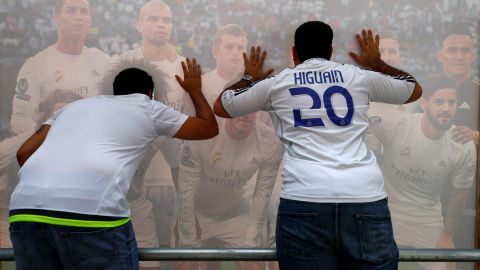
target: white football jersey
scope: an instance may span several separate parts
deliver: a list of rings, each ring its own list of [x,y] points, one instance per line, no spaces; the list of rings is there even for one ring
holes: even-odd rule
[[[167,74],[167,81],[169,85],[170,91],[167,96],[167,101],[166,105],[170,106],[176,110],[191,116],[195,116],[195,111],[193,107],[193,104],[188,94],[180,85],[174,75],[178,75],[183,79],[184,75],[181,65],[182,61],[186,62],[186,58],[178,56],[174,62],[170,62],[169,60],[157,61],[150,61],[150,63],[154,64],[158,69]],[[173,186],[171,171],[171,168],[161,152],[157,152],[150,162],[150,165],[145,173],[145,177],[142,183],[146,186]],[[142,52],[142,48],[137,48],[126,52],[121,56],[129,57],[133,57],[137,59],[141,59],[145,58]],[[155,89],[154,95],[158,95],[159,89]]]
[[[263,110],[269,113],[275,126],[276,132],[286,147],[283,166],[282,198],[314,202],[369,202],[378,200],[386,197],[382,175],[374,156],[363,143],[363,136],[367,126],[367,113],[370,101],[401,104],[408,100],[413,91],[415,83],[412,77],[399,76],[392,77],[346,64],[341,64],[321,59],[310,59],[291,69],[286,69],[276,76],[257,82],[246,88],[227,91],[222,95],[222,103],[228,113],[233,117],[250,114],[255,111]]]
[[[426,137],[421,129],[421,122],[423,114],[411,114],[394,118],[388,117],[373,116],[369,118],[370,126],[366,133],[373,133],[382,143],[384,151],[380,164],[385,180],[386,190],[389,197],[389,207],[393,218],[408,224],[427,224],[431,226],[443,226],[443,219],[441,213],[440,195],[445,182],[451,180],[455,188],[467,188],[472,185],[475,173],[476,151],[472,141],[465,144],[457,143],[451,138],[450,131],[454,126],[441,138],[437,140],[432,140]]]
[[[54,46],[50,46],[36,55],[28,59],[22,67],[18,75],[16,89],[16,93],[13,100],[13,110],[11,122],[12,129],[16,135],[30,129],[34,129],[37,124],[38,113],[38,107],[40,102],[46,95],[49,92],[56,89],[61,89],[72,90],[86,98],[97,95],[96,87],[98,82],[103,78],[107,67],[111,62],[111,57],[96,48],[90,48],[84,47],[82,54],[78,55],[71,55],[60,52]]]
[[[185,244],[190,245],[195,238],[194,211],[199,211],[207,215],[213,215],[217,217],[227,217],[233,214],[253,197],[246,196],[246,186],[249,181],[255,181],[256,183],[250,216],[251,221],[247,230],[247,239],[252,247],[257,245],[253,242],[260,242],[258,231],[266,216],[269,198],[276,180],[282,157],[283,150],[280,142],[271,129],[257,121],[249,137],[241,141],[231,138],[226,132],[224,127],[220,125],[220,134],[208,141],[187,141],[182,154],[179,178],[179,196],[180,200],[179,221],[180,238]],[[256,179],[251,178],[258,170],[258,174]]]

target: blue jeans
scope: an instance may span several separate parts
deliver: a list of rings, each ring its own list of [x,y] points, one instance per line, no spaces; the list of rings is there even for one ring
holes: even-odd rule
[[[12,222],[9,229],[15,257],[16,265],[16,269],[112,269],[138,269],[138,251],[132,226],[130,220],[128,223],[114,228],[91,228],[63,226],[32,222]]]
[[[393,238],[393,233],[389,210],[387,204],[387,199],[369,203],[313,203],[281,199],[278,211],[276,231],[276,243],[277,255],[280,269],[291,270],[289,269],[316,270],[353,269],[357,270],[398,269],[398,249]]]

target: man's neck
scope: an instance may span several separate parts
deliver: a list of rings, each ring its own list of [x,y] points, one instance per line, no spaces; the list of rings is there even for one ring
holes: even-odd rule
[[[59,36],[58,40],[57,41],[54,45],[56,49],[63,53],[71,55],[78,55],[82,54],[84,46],[85,41],[84,37],[83,39],[74,39],[76,40],[70,39],[66,39]]]
[[[241,132],[239,132],[227,123],[225,123],[225,130],[228,136],[229,136],[235,140],[240,141],[241,141],[245,139],[250,135],[253,128],[253,126],[252,125],[252,129]],[[225,121],[229,121],[228,119]]]
[[[447,74],[450,78],[456,81],[457,85],[459,85],[469,80],[471,76],[471,74],[469,71],[468,73],[461,75],[455,76],[451,76]]]
[[[444,130],[440,130],[434,127],[429,121],[426,115],[425,114],[422,116],[421,123],[421,129],[423,134],[428,138],[432,140],[438,140],[442,138],[445,134],[448,131]]]
[[[243,68],[241,69],[232,70],[220,68],[219,69],[218,65],[215,71],[217,75],[229,82],[238,78],[238,74],[243,72]]]
[[[160,46],[156,46],[150,43],[148,43],[144,41],[144,45],[141,49],[143,56],[147,59],[151,61],[162,61],[166,59],[167,57],[167,43],[164,44]]]

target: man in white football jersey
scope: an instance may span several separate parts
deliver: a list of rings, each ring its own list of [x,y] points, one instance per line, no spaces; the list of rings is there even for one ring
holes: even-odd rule
[[[356,35],[360,48],[360,56],[351,51],[350,56],[359,64],[372,70],[364,70],[354,66],[329,61],[332,54],[333,31],[326,23],[311,20],[298,27],[295,33],[295,44],[292,50],[296,68],[286,69],[274,77],[265,79],[273,70],[263,72],[262,68],[267,52],[261,53],[260,47],[252,48],[250,58],[244,55],[245,67],[244,78],[227,89],[216,101],[214,111],[219,116],[227,118],[243,116],[261,110],[269,112],[279,136],[286,147],[283,162],[283,177],[281,197],[276,228],[277,256],[281,269],[398,269],[398,250],[394,240],[382,175],[375,158],[363,141],[363,135],[368,126],[366,119],[369,101],[401,104],[416,101],[421,95],[422,89],[409,74],[389,66],[380,59],[378,34],[375,38],[370,30]]]
[[[406,114],[395,118],[378,116],[369,116],[370,125],[367,131],[377,137],[382,142],[384,149],[383,158],[380,163],[385,180],[386,191],[389,196],[389,205],[391,212],[395,239],[398,245],[407,248],[456,248],[452,240],[456,225],[460,222],[468,195],[468,188],[472,186],[475,174],[476,150],[473,141],[465,144],[456,143],[449,132],[454,128],[452,124],[457,105],[457,97],[456,83],[444,74],[429,76],[422,84],[424,91],[420,103],[423,114]],[[442,217],[442,208],[440,198],[444,184],[448,181],[452,181],[453,189],[445,218]],[[446,263],[430,262],[416,262],[417,269],[455,269],[455,262]]]
[[[397,36],[393,33],[387,30],[382,30],[378,32],[380,40],[379,41],[379,51],[382,60],[389,65],[396,68],[399,64],[401,60],[401,54],[400,47]],[[400,114],[409,113],[415,113],[419,108],[419,102],[417,101],[411,103],[398,105],[375,102],[370,102],[370,107],[367,113],[369,116],[373,115],[385,117],[394,117]],[[368,148],[375,153],[377,160],[381,160],[382,146],[381,142],[377,139],[377,143],[373,143],[377,137],[373,136],[369,140]],[[368,132],[365,136],[369,136]]]
[[[146,248],[169,248],[172,233],[170,229],[170,221],[176,196],[175,182],[177,178],[172,175],[178,174],[178,163],[172,163],[173,158],[164,155],[177,155],[180,150],[177,142],[172,141],[172,151],[177,148],[177,154],[162,152],[158,146],[155,152],[145,156],[145,160],[141,164],[137,173],[141,175],[135,181],[143,181],[145,199],[141,203],[135,202],[132,206],[132,218],[136,235],[139,242],[139,247]],[[171,51],[173,47],[169,42],[173,27],[173,19],[171,10],[165,2],[158,0],[153,0],[144,4],[140,10],[136,29],[142,36],[143,46],[124,53],[121,58],[145,59],[159,70],[167,75],[166,80],[170,90],[167,94],[161,89],[155,89],[154,98],[173,108],[178,111],[187,113],[189,115],[195,115],[195,110],[190,99],[180,85],[175,77],[177,75],[183,76],[181,62],[186,60]],[[137,212],[143,212],[139,216],[151,215],[144,212],[150,207],[153,212],[154,222],[142,223],[136,223]],[[140,266],[154,269],[158,269],[161,263],[154,261],[141,261]],[[164,267],[169,267],[169,262],[161,262]],[[193,108],[188,110],[184,107],[189,106]]]
[[[203,75],[202,82],[202,90],[207,100],[213,106],[218,96],[229,82],[239,78],[243,72],[243,53],[245,53],[248,44],[247,35],[243,28],[235,24],[228,24],[217,31],[214,37],[212,49],[212,52],[216,62],[216,68],[213,70]]]
[[[220,134],[211,140],[200,143],[192,141],[186,142],[182,154],[179,178],[179,247],[238,248],[251,248],[260,247],[261,233],[267,213],[271,193],[276,180],[282,157],[283,147],[271,128],[256,120],[257,113],[224,121],[219,128]],[[263,262],[254,262],[236,261],[237,269],[264,269]],[[246,186],[249,181],[255,181],[255,188],[253,196],[247,192]],[[183,262],[177,269],[191,269],[193,262]],[[198,234],[196,228],[196,218],[200,229]],[[207,269],[220,269],[211,266]],[[257,178],[252,178],[257,172]]]
[[[37,124],[35,120],[38,115],[38,106],[43,97],[50,91],[57,89],[71,89],[84,97],[90,97],[96,95],[96,85],[103,76],[106,68],[111,59],[108,55],[95,48],[88,48],[83,45],[91,23],[90,8],[87,0],[58,0],[55,5],[55,13],[52,18],[58,26],[58,38],[56,43],[28,59],[21,69],[18,75],[15,95],[13,99],[13,110],[11,120],[11,128],[16,135],[34,128]]]

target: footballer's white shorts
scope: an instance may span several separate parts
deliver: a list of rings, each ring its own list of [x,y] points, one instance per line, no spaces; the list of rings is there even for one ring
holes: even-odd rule
[[[154,217],[152,211],[152,203],[141,196],[140,198],[133,201],[129,202],[130,206],[131,214],[130,218],[133,226],[138,248],[159,248],[159,244],[156,230],[156,226]],[[160,262],[156,261],[140,261],[139,264],[143,267],[160,267]]]
[[[249,203],[245,203],[235,209],[231,209],[227,214],[221,214],[217,215],[211,214],[206,214],[199,211],[195,211],[198,219],[201,231],[201,235],[200,239],[203,247],[203,242],[210,239],[213,239],[222,243],[218,247],[219,248],[245,248],[246,233],[249,220]],[[217,247],[213,247],[209,246],[209,248],[218,248]]]
[[[435,248],[437,242],[441,236],[443,230],[443,226],[431,226],[415,225],[407,224],[400,222],[396,221],[392,219],[394,238],[398,247],[400,248],[431,249]],[[416,268],[418,270],[445,270],[445,262],[415,262]]]

